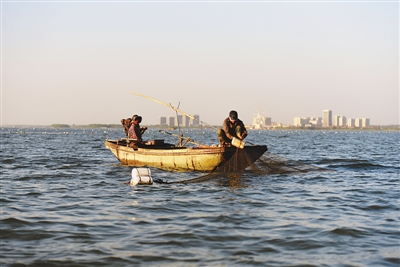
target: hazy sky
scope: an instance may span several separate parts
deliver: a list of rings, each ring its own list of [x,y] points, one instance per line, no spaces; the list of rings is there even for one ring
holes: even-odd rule
[[[323,109],[331,109],[334,115],[343,115],[349,118],[369,118],[372,125],[399,124],[399,1],[355,2],[334,1],[316,2],[312,1],[218,2],[207,1],[185,2],[92,2],[38,1],[1,1],[2,82],[1,87],[1,125],[46,125],[60,123],[81,125],[95,123],[118,124],[120,120],[139,113],[143,118],[142,125],[158,124],[160,116],[175,116],[174,110],[132,94],[133,90],[179,107],[189,114],[199,114],[201,120],[213,125],[221,125],[231,109],[235,109],[245,124],[251,124],[253,116],[259,111],[276,122],[293,124],[294,117],[322,117]]]

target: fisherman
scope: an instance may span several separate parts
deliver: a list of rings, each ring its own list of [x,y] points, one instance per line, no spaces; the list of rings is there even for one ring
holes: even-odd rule
[[[223,124],[223,128],[217,131],[218,137],[220,144],[221,147],[228,146],[230,146],[233,138],[238,138],[239,140],[243,140],[247,135],[247,131],[243,123],[239,118],[238,120],[238,114],[235,110],[231,110],[229,114],[229,117],[224,120]]]
[[[133,115],[132,120],[132,122],[128,132],[128,137],[131,141],[132,142],[133,140],[133,144],[138,144],[136,143],[143,144],[143,140],[142,137],[143,133],[147,130],[147,127],[140,127],[140,124],[142,120],[142,117],[137,115]]]
[[[129,135],[129,129],[131,125],[132,119],[130,118],[126,118],[128,119],[121,119],[121,123],[124,129],[126,137],[130,136]]]

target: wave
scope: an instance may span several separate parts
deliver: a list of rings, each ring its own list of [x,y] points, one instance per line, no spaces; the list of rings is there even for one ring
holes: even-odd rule
[[[316,162],[317,165],[324,165],[329,167],[330,168],[343,168],[357,170],[369,170],[388,169],[399,169],[399,167],[395,166],[382,165],[382,164],[370,162],[369,160],[349,159],[340,159],[336,158],[338,159],[323,159]]]
[[[337,228],[331,231],[330,232],[336,235],[347,236],[349,236],[359,238],[366,237],[372,234],[368,233],[370,232],[360,230],[358,229],[343,227],[339,228]]]

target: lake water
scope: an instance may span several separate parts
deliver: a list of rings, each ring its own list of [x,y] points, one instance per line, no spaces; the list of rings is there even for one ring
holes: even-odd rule
[[[325,168],[330,171],[294,172],[270,175],[247,172],[240,178],[240,183],[221,182],[218,178],[201,183],[183,184],[161,184],[128,186],[132,167],[122,166],[104,145],[105,138],[116,139],[122,137],[123,129],[33,129],[1,128],[1,266],[280,266],[400,266],[400,223],[399,150],[400,132],[368,131],[281,130],[249,131],[248,142],[268,145],[269,153],[302,163]],[[185,135],[205,144],[217,143],[215,130],[184,130]],[[196,173],[176,173],[152,169],[152,178],[168,181],[184,180],[196,177]],[[176,143],[175,137],[150,129],[144,136],[148,139],[161,139]]]

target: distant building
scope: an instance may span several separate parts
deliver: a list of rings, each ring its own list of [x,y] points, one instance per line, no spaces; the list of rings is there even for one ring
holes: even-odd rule
[[[183,119],[182,125],[180,126],[185,127],[189,127],[190,125],[190,118],[186,116],[184,116]]]
[[[200,116],[196,114],[196,115],[193,116],[195,119],[192,120],[191,125],[195,126],[199,126],[200,125],[199,121],[200,123]]]
[[[169,117],[169,121],[168,126],[171,127],[175,127],[175,117],[171,116],[173,117]]]
[[[332,125],[332,111],[330,110],[323,110],[323,119],[322,124],[323,122],[323,127],[331,127]]]
[[[182,126],[183,120],[182,115],[177,115],[175,118],[175,124],[173,125],[178,126]]]
[[[265,117],[264,117],[259,111],[255,117],[253,117],[253,122],[252,127],[255,129],[260,129],[265,128],[269,125],[271,125],[271,118]]]
[[[301,127],[301,117],[296,117],[295,116],[293,125],[296,127]]]
[[[310,118],[308,117],[295,117],[294,120],[294,126],[297,127],[305,127],[308,123],[309,125]]]
[[[355,121],[355,127],[360,128],[362,127],[362,119],[360,118],[356,118]]]
[[[160,125],[167,125],[167,118],[165,117],[160,117]]]
[[[334,117],[333,122],[333,126],[342,127],[348,126],[346,124],[346,118],[345,116],[337,115],[335,116]]]
[[[339,117],[341,116],[335,116],[333,117],[332,126],[339,126]]]
[[[351,118],[348,118],[347,121],[347,126],[352,128],[355,127],[355,120]]]
[[[340,116],[339,121],[339,125],[337,126],[343,127],[347,126],[347,120],[345,116]]]
[[[322,127],[322,118],[320,117],[311,117],[309,121],[310,124],[315,127]]]
[[[369,119],[367,118],[362,118],[362,122],[361,123],[362,127],[369,127],[370,125]]]
[[[294,126],[297,127],[307,127],[312,128],[321,127],[322,125],[322,119],[321,117],[315,118],[317,117],[295,117],[294,120]]]

